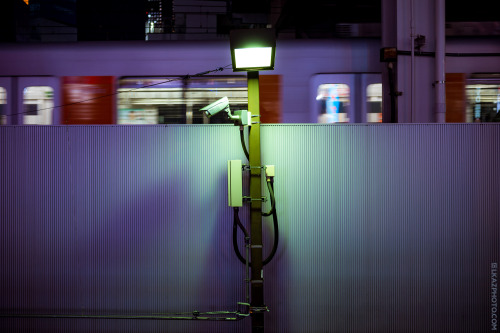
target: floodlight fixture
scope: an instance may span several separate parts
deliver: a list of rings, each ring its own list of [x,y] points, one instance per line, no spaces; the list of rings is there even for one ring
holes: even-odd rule
[[[230,33],[230,45],[233,71],[249,71],[270,70],[274,70],[274,63],[276,44],[276,37],[274,29],[264,28],[259,29],[242,29],[232,30]]]

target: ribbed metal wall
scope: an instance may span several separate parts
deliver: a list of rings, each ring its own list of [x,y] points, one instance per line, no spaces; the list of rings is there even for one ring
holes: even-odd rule
[[[280,228],[280,245],[275,258],[264,270],[266,304],[271,308],[266,317],[266,332],[479,332],[491,330],[492,292],[492,263],[499,263],[500,179],[500,125],[469,124],[395,125],[266,125],[262,126],[262,163],[276,165],[275,191]],[[231,250],[232,212],[227,206],[226,160],[243,158],[237,127],[221,125],[200,126],[0,126],[0,311],[39,313],[144,313],[235,310],[237,301],[244,301],[244,268]],[[250,321],[220,322],[71,319],[0,319],[0,331],[75,332],[250,332]],[[265,251],[272,246],[272,222],[265,218]]]
[[[19,310],[36,313],[148,314],[199,311],[236,310],[238,301],[244,301],[244,268],[231,251],[232,213],[227,207],[226,163],[228,159],[242,158],[238,129],[231,126],[141,126],[137,127],[115,126],[63,126],[59,127],[1,127],[1,247],[0,288],[2,312]],[[245,323],[203,323],[171,321],[24,319],[0,319],[5,331],[29,329],[68,332],[142,332],[245,331]]]

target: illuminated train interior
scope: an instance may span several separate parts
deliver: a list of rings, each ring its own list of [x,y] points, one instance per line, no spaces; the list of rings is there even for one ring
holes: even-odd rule
[[[248,99],[245,77],[194,78],[185,83],[181,80],[170,81],[167,77],[159,78],[155,77],[133,78],[119,78],[116,93],[117,112],[110,123],[123,124],[188,124],[233,123],[222,114],[208,119],[199,109],[217,99],[226,96],[230,99],[231,110],[246,109]],[[322,83],[313,87],[317,92],[315,99],[318,123],[351,123],[358,122],[373,123],[382,122],[382,82],[370,83],[363,87],[362,113],[358,121],[354,121],[356,117],[352,108],[351,92],[353,87],[347,84],[333,81],[329,83]],[[466,92],[466,122],[500,122],[500,79],[476,78],[467,79]],[[52,118],[54,104],[53,89],[48,86],[31,86],[25,88],[23,94],[24,107],[23,114],[23,123],[37,125],[58,124]],[[73,88],[65,87],[67,91],[74,89],[75,99],[70,102],[85,105],[87,99],[96,97],[91,93],[94,88],[91,84]],[[82,117],[87,113],[81,109],[73,110],[74,116],[64,123],[81,123],[84,119],[78,119],[78,113]],[[0,111],[6,103],[6,89],[0,86]],[[2,123],[6,124],[6,115],[2,114]],[[152,84],[159,84],[152,87],[140,88]]]
[[[170,78],[165,77],[161,78],[120,78],[117,99],[118,107],[117,124],[192,124],[215,123],[231,123],[222,112],[208,119],[199,109],[222,97],[227,96],[232,110],[247,109],[248,98],[246,77],[227,77],[193,78],[189,80],[177,80]],[[144,88],[144,86],[152,86]]]
[[[124,77],[118,79],[116,91],[109,90],[109,94],[116,97],[116,114],[109,114],[108,120],[103,118],[102,105],[106,98],[91,100],[100,96],[99,91],[102,84],[63,84],[64,94],[69,101],[61,107],[68,111],[62,112],[62,124],[85,124],[92,112],[85,109],[90,106],[102,113],[92,123],[137,124],[188,124],[233,123],[222,114],[208,119],[199,109],[217,99],[226,96],[230,99],[231,110],[246,109],[248,98],[245,77],[218,77],[209,78],[193,78],[188,81],[179,80],[166,77]],[[351,100],[354,87],[342,79],[348,75],[341,75],[327,75],[333,78],[327,83],[316,84],[310,88],[316,92],[313,103],[317,113],[317,123],[371,123],[382,122],[382,82],[369,83],[357,89],[362,89],[362,97],[355,101]],[[500,77],[490,75],[482,77],[476,76],[468,79],[465,87],[466,95],[466,122],[500,122]],[[57,120],[53,119],[53,108],[59,106],[54,100],[53,88],[49,86],[30,86],[23,89],[23,124],[42,125],[58,124]],[[0,110],[2,114],[2,125],[7,123],[4,111],[7,100],[7,90],[0,86]],[[359,112],[353,108],[361,103]],[[114,86],[112,82],[103,85]],[[72,112],[72,116],[67,116],[67,112]],[[335,76],[342,77],[335,81]]]

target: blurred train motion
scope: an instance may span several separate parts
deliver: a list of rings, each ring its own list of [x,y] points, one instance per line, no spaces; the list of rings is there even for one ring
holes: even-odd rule
[[[221,97],[228,96],[232,110],[247,109],[247,87],[246,74],[234,73],[229,69],[220,70],[231,63],[227,41],[205,42],[186,41],[182,42],[123,42],[27,45],[4,45],[0,51],[0,108],[1,124],[193,124],[230,122],[221,115],[208,119],[198,109]],[[278,41],[275,71],[260,72],[260,92],[262,123],[369,123],[382,121],[382,68],[383,64],[379,61],[380,41],[376,39],[346,39],[342,40],[306,40]],[[447,62],[446,94],[450,112],[449,121],[464,122],[485,122],[500,121],[500,70],[474,57]],[[500,63],[500,56],[488,58],[489,63]],[[452,47],[460,46],[461,40],[452,40]],[[496,43],[485,38],[484,43]]]

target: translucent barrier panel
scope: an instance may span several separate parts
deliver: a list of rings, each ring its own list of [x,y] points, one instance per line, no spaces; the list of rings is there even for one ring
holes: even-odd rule
[[[375,84],[369,84],[366,91],[367,101],[367,108],[366,121],[370,123],[378,123],[382,122],[382,83],[377,83]]]
[[[54,104],[53,97],[54,93],[52,87],[46,86],[31,86],[25,88],[23,92],[23,124],[47,125],[51,124],[52,113]]]
[[[320,109],[318,120],[319,123],[348,123],[349,121],[350,91],[349,86],[345,84],[322,84],[318,86],[316,100]]]

